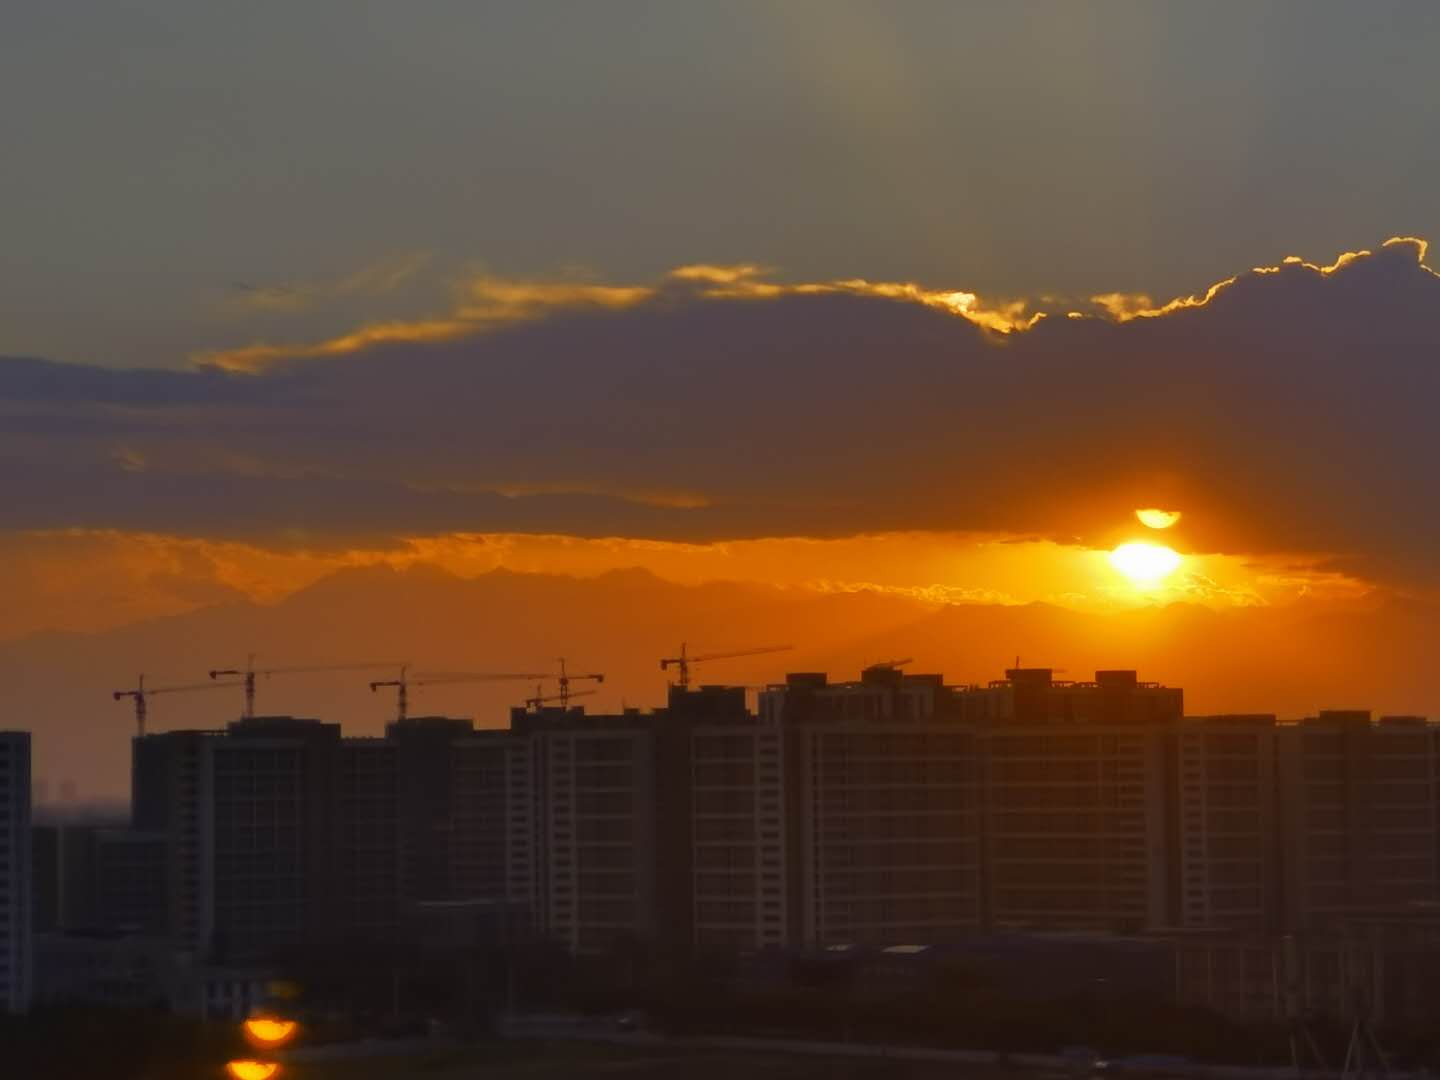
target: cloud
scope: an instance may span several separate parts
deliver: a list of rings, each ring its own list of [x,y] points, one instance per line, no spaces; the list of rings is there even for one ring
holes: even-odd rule
[[[201,352],[192,358],[198,366],[250,373],[285,360],[344,356],[378,345],[449,341],[564,312],[625,309],[664,300],[774,300],[786,297],[836,295],[899,300],[935,308],[1001,335],[1032,328],[1046,313],[1029,311],[1026,300],[988,301],[969,291],[932,289],[908,282],[874,282],[860,278],[808,283],[776,282],[767,278],[768,270],[756,264],[717,265],[695,264],[677,267],[656,284],[609,285],[591,282],[513,280],[485,274],[473,276],[461,285],[451,310],[428,318],[370,323],[345,334],[309,343],[263,343]]]
[[[384,258],[341,277],[297,283],[258,283],[242,281],[233,282],[226,298],[226,305],[235,310],[283,312],[304,310],[324,302],[347,297],[372,297],[384,295],[394,291],[413,278],[429,264],[432,256],[427,252],[408,252]]]
[[[687,267],[650,286],[474,281],[445,320],[368,329],[313,347],[272,349],[229,370],[211,364],[191,372],[117,371],[20,359],[0,363],[0,528],[125,528],[305,546],[452,532],[534,532],[694,541],[951,529],[1106,547],[1128,537],[1135,507],[1166,506],[1185,513],[1166,540],[1179,550],[1304,556],[1338,572],[1412,586],[1437,585],[1440,505],[1429,497],[1440,370],[1440,281],[1423,263],[1424,244],[1407,238],[1324,265],[1296,261],[1247,272],[1192,297],[1068,320],[958,292],[870,282],[776,283],[756,267]]]

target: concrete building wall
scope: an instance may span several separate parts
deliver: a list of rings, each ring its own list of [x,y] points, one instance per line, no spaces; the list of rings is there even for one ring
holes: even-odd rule
[[[789,945],[787,866],[787,825],[784,793],[785,755],[781,730],[773,726],[731,724],[723,726],[698,726],[689,731],[691,800],[692,942],[699,947],[725,946],[751,950]]]
[[[0,732],[0,1010],[21,1014],[28,1010],[32,994],[31,837],[31,763],[29,734],[22,732]]]
[[[214,945],[222,960],[304,940],[306,925],[307,846],[305,829],[306,777],[303,746],[289,740],[256,738],[243,740],[217,740],[210,746],[214,799],[207,804]]]
[[[987,916],[994,928],[1081,929],[1135,933],[1168,923],[1170,891],[1168,864],[1171,843],[1167,825],[1166,730],[1142,725],[1100,726],[1090,724],[1030,726],[1016,724],[991,727],[981,735],[985,774]]]
[[[137,737],[132,742],[132,829],[163,835],[166,848],[164,925],[166,935],[180,947],[199,954],[209,947],[213,920],[213,897],[208,824],[212,774],[209,747],[216,733],[200,731],[176,731]]]
[[[398,808],[398,748],[383,739],[350,739],[341,742],[340,799],[337,847],[341,910],[346,936],[365,941],[393,941],[402,921],[400,879],[400,826]]]
[[[1279,928],[1281,839],[1278,829],[1278,803],[1276,796],[1276,718],[1269,715],[1186,717],[1175,736],[1177,816],[1177,925],[1188,928],[1213,927],[1236,931],[1271,932]]]
[[[974,733],[956,724],[899,722],[883,724],[849,723],[804,725],[798,733],[798,800],[802,936],[806,944],[938,942],[973,934],[981,925],[979,774]]]
[[[1299,932],[1330,927],[1354,908],[1437,899],[1437,790],[1434,728],[1417,718],[1394,718],[1373,722],[1365,712],[1322,712],[1319,716],[1281,727],[1278,734],[1280,815],[1284,832],[1284,925]]]
[[[537,810],[540,815],[541,926],[545,935],[579,953],[601,953],[655,937],[659,921],[655,902],[655,742],[648,726],[631,728],[580,724],[536,732],[538,763]]]
[[[453,757],[455,804],[454,834],[456,891],[466,901],[482,901],[503,906],[511,915],[510,935],[521,936],[532,933],[540,901],[537,844],[538,811],[536,793],[534,741],[528,736],[506,732],[479,732],[455,743]]]
[[[1002,928],[1104,930],[1130,933],[1166,926],[1172,918],[1174,829],[1169,737],[1184,712],[1182,691],[1138,680],[1134,671],[1098,671],[1093,681],[1055,680],[1050,669],[1015,668],[985,687],[965,688],[956,692],[955,711],[978,726],[983,769],[985,913],[988,926]]]

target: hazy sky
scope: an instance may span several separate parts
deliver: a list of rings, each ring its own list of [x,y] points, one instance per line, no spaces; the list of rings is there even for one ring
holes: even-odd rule
[[[1440,6],[1430,3],[735,3],[373,3],[339,0],[234,5],[59,1],[7,4],[0,25],[0,353],[128,366],[177,366],[197,350],[327,336],[367,320],[412,317],[445,308],[450,284],[481,267],[497,275],[648,281],[680,263],[758,261],[792,280],[864,276],[1009,296],[1134,291],[1169,297],[1290,252],[1322,258],[1397,234],[1438,234]]]
[[[664,689],[655,661],[684,641],[708,649],[789,640],[804,671],[906,655],[960,679],[988,679],[1015,657],[1072,670],[1139,665],[1147,678],[1184,683],[1195,708],[1297,711],[1325,705],[1440,711],[1440,502],[1434,498],[1440,355],[1440,231],[1440,3],[1082,2],[632,2],[17,0],[0,6],[0,707],[42,732],[40,773],[121,789],[128,716],[108,693],[136,676],[186,683],[257,650],[276,666],[402,655],[429,667],[530,670],[556,656],[615,675],[595,704],[654,703]],[[378,725],[386,704],[356,678],[347,698],[290,696],[267,705]],[[160,726],[206,723],[205,704],[187,695],[156,711]],[[719,678],[773,679],[783,663],[769,656]],[[1164,533],[1147,531],[1136,510],[1181,511]]]

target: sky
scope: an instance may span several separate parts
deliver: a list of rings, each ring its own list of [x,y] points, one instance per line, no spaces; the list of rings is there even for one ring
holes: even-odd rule
[[[1184,605],[1273,628],[1276,618],[1385,619],[1386,633],[1440,646],[1440,505],[1433,497],[1440,352],[1440,197],[1437,192],[1440,11],[1432,4],[902,3],[286,4],[78,3],[8,9],[0,30],[0,409],[0,645],[60,634],[126,634],[125,663],[175,667],[132,646],[165,621],[219,611],[227,650],[251,615],[363,570],[479,577],[497,570],[586,581],[639,568],[679,587],[738,582],[806,597],[875,597],[983,618],[1031,604],[1100,619]],[[1385,707],[1440,710],[1440,687],[1423,687]],[[616,651],[658,648],[627,643],[628,611],[608,635]],[[1147,507],[1179,513],[1163,530],[1136,517]]]
[[[1430,2],[1207,4],[1144,2],[987,4],[834,2],[405,4],[328,0],[217,6],[158,0],[121,4],[77,1],[10,6],[0,38],[0,207],[0,345],[7,353],[112,366],[179,367],[200,350],[337,334],[354,322],[430,313],[469,275],[647,281],[678,265],[760,263],[795,281],[863,277],[1005,296],[1188,293],[1243,268],[1294,253],[1322,259],[1397,235],[1440,233],[1433,179],[1440,156],[1440,131],[1432,122],[1440,14]]]

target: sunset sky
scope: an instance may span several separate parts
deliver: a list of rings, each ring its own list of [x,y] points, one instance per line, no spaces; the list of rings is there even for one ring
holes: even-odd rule
[[[1425,237],[1440,237],[1439,10],[1434,4],[921,3],[270,4],[225,8],[155,0],[141,4],[31,4],[7,13],[0,34],[0,593],[0,649],[43,631],[116,632],[161,617],[273,605],[338,573],[372,567],[593,576],[638,567],[679,586],[719,582],[987,609],[1040,603],[1098,618],[1186,603],[1241,616],[1295,606],[1341,618],[1404,604],[1440,649],[1436,411],[1440,401],[1440,279]],[[654,653],[617,622],[614,649]],[[1440,709],[1440,684],[1409,706]],[[158,655],[149,669],[195,674]]]

